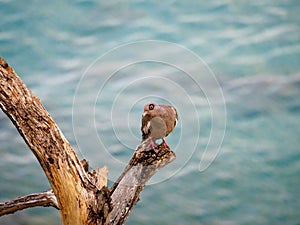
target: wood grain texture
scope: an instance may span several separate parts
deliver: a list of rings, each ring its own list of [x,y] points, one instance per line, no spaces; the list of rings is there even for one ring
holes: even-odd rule
[[[109,221],[111,225],[124,224],[134,205],[138,202],[140,194],[147,182],[157,171],[171,162],[176,158],[175,154],[168,148],[162,144],[158,146],[158,149],[152,149],[150,142],[150,139],[146,139],[142,144],[138,146],[128,165],[126,167],[123,173],[111,188],[112,210]]]
[[[0,204],[0,209],[6,209],[3,215],[10,213],[26,208],[36,206],[52,206],[60,210],[61,220],[63,225],[81,225],[124,224],[133,208],[139,199],[140,193],[144,188],[146,183],[157,171],[175,159],[175,155],[169,148],[164,145],[159,145],[157,149],[152,149],[148,138],[138,146],[131,159],[124,171],[119,178],[109,190],[107,186],[107,176],[108,170],[106,166],[102,168],[89,171],[88,164],[86,160],[79,161],[71,146],[62,133],[41,102],[22,81],[11,67],[0,56],[0,107],[11,120],[27,144],[38,160],[46,175],[52,188],[49,192],[45,192],[24,196],[8,202]]]
[[[96,194],[102,193],[90,180],[89,176],[86,172],[69,143],[40,101],[22,81],[8,64],[0,57],[0,106],[11,120],[29,147],[35,155],[44,171],[49,181],[55,195],[57,199],[63,224],[91,224],[88,219],[91,211],[93,211],[91,204],[94,200]],[[99,210],[97,206],[95,214]]]
[[[50,191],[40,192],[42,193],[36,193],[17,198],[13,200],[4,203],[0,203],[0,216],[10,214],[23,209],[32,207],[41,206],[45,207],[50,206],[54,207],[58,209],[58,204],[55,196],[52,190],[48,190]]]

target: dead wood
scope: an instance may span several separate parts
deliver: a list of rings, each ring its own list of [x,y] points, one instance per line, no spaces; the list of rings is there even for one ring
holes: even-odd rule
[[[0,58],[0,106],[4,113],[8,116],[38,160],[47,177],[52,188],[50,191],[28,195],[5,203],[0,203],[0,216],[20,210],[25,208],[37,206],[52,206],[60,210],[62,224],[82,225],[97,224],[124,224],[129,214],[139,198],[140,193],[149,179],[161,168],[175,159],[175,154],[167,148],[159,145],[159,149],[154,150],[150,147],[149,140],[144,141],[137,149],[129,163],[120,177],[110,189],[107,188],[107,168],[98,169],[89,171],[87,161],[80,162],[71,146],[62,133],[41,102],[22,81],[11,67],[6,63],[4,59]]]

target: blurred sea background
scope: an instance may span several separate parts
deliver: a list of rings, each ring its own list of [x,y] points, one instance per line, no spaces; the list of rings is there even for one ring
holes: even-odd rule
[[[127,224],[220,224],[232,225],[261,224],[267,225],[282,224],[293,225],[300,224],[300,150],[299,146],[300,122],[300,0],[273,0],[253,1],[249,0],[181,1],[99,1],[80,0],[70,1],[0,0],[0,54],[42,101],[81,159],[86,158],[94,169],[107,164],[109,171],[110,186],[121,173],[140,141],[140,121],[144,103],[151,101],[174,104],[179,114],[179,125],[166,139],[178,158],[153,177],[142,193],[141,198],[128,219]],[[49,189],[50,185],[37,161],[5,114],[0,111],[0,203],[20,196]],[[0,218],[0,225],[61,224],[58,210],[51,208],[31,208]]]

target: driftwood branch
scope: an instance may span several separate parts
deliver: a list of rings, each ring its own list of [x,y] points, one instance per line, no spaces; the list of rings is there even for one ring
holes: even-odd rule
[[[58,206],[56,198],[52,190],[51,190],[43,192],[32,194],[17,198],[13,200],[4,203],[0,203],[0,216],[1,216],[13,213],[17,211],[32,207],[41,206],[45,207],[50,206],[54,207],[58,209]]]
[[[101,190],[94,182],[90,175],[86,172],[69,143],[64,136],[41,102],[22,81],[11,67],[0,57],[0,106],[3,111],[11,120],[23,138],[38,160],[46,175],[56,197],[61,216],[62,224],[103,224],[107,222],[102,219],[107,217],[111,208],[110,206],[109,191],[105,184]]]
[[[48,190],[48,191],[30,194],[25,196],[19,197],[15,199],[8,201],[4,203],[0,203],[0,216],[11,214],[17,211],[23,210],[27,208],[30,208],[38,206],[48,207],[51,206],[57,209],[59,209],[56,197],[53,192],[53,190]],[[89,173],[94,182],[98,187],[100,189],[105,185],[103,184],[107,184],[107,176],[108,170],[106,166],[105,167],[88,172],[88,166],[89,167],[88,163],[85,159],[81,161],[81,162],[85,170],[85,171]]]
[[[139,199],[140,193],[143,189],[147,181],[160,169],[166,165],[171,162],[176,158],[174,153],[168,148],[161,144],[158,149],[154,150],[151,147],[149,139],[147,139],[137,148],[134,154],[129,163],[122,174],[119,178],[114,184],[111,189],[111,193],[112,203],[113,208],[110,217],[110,224],[124,224],[133,207]]]
[[[60,210],[62,224],[82,225],[99,224],[124,224],[132,209],[139,199],[140,192],[142,191],[146,183],[158,170],[175,159],[175,154],[163,145],[159,146],[159,149],[153,150],[150,146],[149,140],[144,141],[137,149],[129,163],[120,177],[112,187],[111,189],[107,189],[107,168],[105,168],[88,171],[88,163],[84,160],[80,162],[69,143],[37,97],[31,91],[21,80],[14,71],[1,57],[0,59],[0,107],[11,120],[29,147],[35,155],[44,171],[52,188],[52,190],[46,192],[28,195],[5,203],[0,204],[1,216],[10,213],[29,207],[40,206],[52,206]]]

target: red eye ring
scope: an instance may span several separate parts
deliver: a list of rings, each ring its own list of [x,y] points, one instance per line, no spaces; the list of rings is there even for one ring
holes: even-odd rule
[[[153,110],[155,106],[153,105],[155,104],[149,104],[149,110]]]

